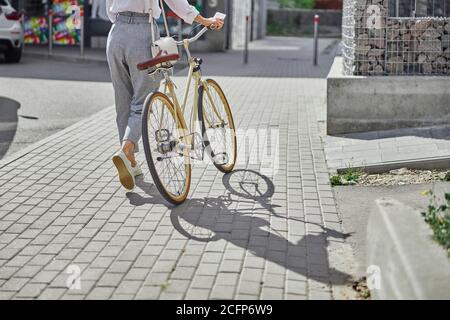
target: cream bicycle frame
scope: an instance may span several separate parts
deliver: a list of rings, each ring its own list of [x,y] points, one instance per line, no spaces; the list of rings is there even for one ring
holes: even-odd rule
[[[198,99],[199,97],[197,88],[202,85],[211,102],[212,107],[215,113],[221,122],[224,121],[217,109],[206,82],[202,80],[201,74],[201,70],[193,71],[197,67],[197,63],[191,55],[189,49],[189,45],[192,40],[186,39],[181,42],[188,56],[189,68],[186,84],[183,95],[183,100],[181,106],[176,93],[176,86],[170,77],[167,71],[163,71],[165,80],[164,89],[164,94],[166,94],[172,102],[175,109],[174,111],[176,123],[180,123],[180,119],[178,118],[180,115],[184,117],[190,88],[193,80],[194,80],[194,95],[190,122],[188,128],[189,132],[185,133],[184,136],[192,135],[195,131],[195,121],[198,117]],[[203,121],[207,121],[211,126],[211,122],[205,116]],[[161,117],[162,122],[163,117]]]

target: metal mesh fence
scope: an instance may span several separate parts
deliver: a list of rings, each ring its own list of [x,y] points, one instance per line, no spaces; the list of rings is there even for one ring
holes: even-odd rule
[[[343,46],[344,70],[346,74],[359,75],[406,75],[410,74],[441,75],[450,75],[450,0],[345,0],[343,14]]]

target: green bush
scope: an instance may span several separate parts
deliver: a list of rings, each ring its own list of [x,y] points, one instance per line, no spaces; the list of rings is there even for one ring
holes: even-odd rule
[[[279,3],[281,8],[295,8],[306,9],[310,9],[314,8],[315,4],[315,0],[278,0]]]
[[[446,193],[445,196],[445,203],[438,204],[435,196],[432,191],[428,191],[424,194],[428,194],[432,196],[432,199],[429,206],[427,211],[422,213],[426,222],[430,225],[433,231],[433,235],[435,240],[439,243],[446,249],[449,256],[450,256],[450,194]]]
[[[295,0],[295,4],[297,8],[301,8],[310,9],[314,8],[315,4],[315,0]]]

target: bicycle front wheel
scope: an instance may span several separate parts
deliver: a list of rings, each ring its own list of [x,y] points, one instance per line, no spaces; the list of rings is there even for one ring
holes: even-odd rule
[[[202,130],[203,139],[205,144],[205,150],[212,160],[217,169],[225,173],[231,172],[235,166],[237,153],[237,146],[235,128],[234,122],[230,106],[223,91],[217,82],[211,79],[207,79],[199,88],[198,115]]]
[[[142,122],[143,143],[147,162],[154,182],[158,190],[165,199],[171,203],[177,205],[185,201],[189,191],[191,180],[191,167],[187,138],[187,129],[184,118],[181,114],[175,115],[175,108],[169,98],[164,93],[156,92],[149,96],[144,103]]]

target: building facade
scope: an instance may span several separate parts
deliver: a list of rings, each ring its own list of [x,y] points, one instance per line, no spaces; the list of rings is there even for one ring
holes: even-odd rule
[[[86,47],[101,48],[106,47],[106,40],[111,24],[106,15],[105,0],[11,0],[13,6],[25,13],[25,40],[26,44],[47,45],[49,41],[49,30],[52,29],[52,40],[55,45],[78,45],[80,41],[80,32],[72,23],[72,5],[76,4],[83,7],[84,15],[83,25],[84,31],[84,42]],[[267,0],[187,0],[196,7],[203,16],[212,16],[218,11],[228,14],[226,26],[221,32],[208,32],[195,46],[197,50],[220,51],[230,49],[239,49],[243,47],[245,40],[246,25],[247,17],[250,17],[250,40],[259,39],[265,36],[266,30]],[[171,34],[185,37],[192,36],[192,26],[180,22],[167,9]],[[163,27],[163,21],[161,17],[158,22]]]

